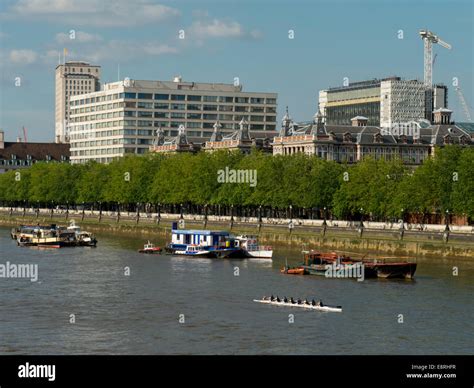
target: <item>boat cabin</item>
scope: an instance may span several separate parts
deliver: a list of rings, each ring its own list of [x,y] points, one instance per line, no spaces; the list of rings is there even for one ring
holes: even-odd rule
[[[176,223],[173,223],[172,232],[172,238],[171,243],[174,244],[191,245],[191,244],[203,246],[227,246],[229,242],[230,233],[225,231],[194,230],[177,229]]]

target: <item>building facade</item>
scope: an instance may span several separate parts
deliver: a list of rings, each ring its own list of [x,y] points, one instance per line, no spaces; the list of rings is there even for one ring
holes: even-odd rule
[[[172,81],[152,81],[126,80],[103,85],[103,90],[85,95],[71,97],[71,113],[69,126],[72,163],[83,163],[89,160],[107,163],[128,153],[142,154],[149,150],[158,129],[162,130],[165,137],[177,137],[180,125],[186,128],[187,139],[194,144],[202,143],[211,138],[215,121],[220,120],[223,134],[230,134],[239,128],[239,122],[243,119],[249,122],[249,128],[255,138],[273,138],[276,132],[277,93],[266,93],[244,92],[241,85],[183,82],[179,76]]]
[[[382,127],[367,125],[367,118],[362,116],[354,117],[351,125],[329,125],[324,123],[320,112],[316,115],[313,123],[299,127],[286,115],[283,120],[280,136],[274,138],[273,145],[273,155],[290,155],[296,153],[303,153],[317,156],[323,159],[342,163],[353,164],[368,156],[378,159],[390,160],[395,159],[402,160],[405,164],[414,166],[422,164],[424,160],[434,155],[435,147],[451,144],[458,144],[462,146],[474,146],[474,141],[469,132],[451,122],[451,111],[443,108],[434,112],[435,121],[433,125],[425,126],[425,123],[414,123],[415,129],[407,132],[401,131],[395,134]]]
[[[72,96],[98,91],[100,88],[100,66],[95,66],[85,62],[69,61],[56,67],[55,76],[55,143],[67,143],[69,140],[67,130],[70,118],[70,100]]]
[[[69,144],[46,143],[16,142],[4,142],[4,132],[0,129],[0,174],[10,170],[15,170],[32,166],[35,163],[40,161],[49,162],[69,162],[70,153],[69,152]]]
[[[319,92],[319,108],[327,125],[350,125],[352,118],[360,115],[368,118],[368,125],[390,127],[395,124],[423,119],[433,122],[433,110],[441,108],[447,108],[447,87],[443,85],[437,85],[427,89],[422,81],[414,80],[403,80],[399,77],[391,77],[382,79],[376,79],[350,83],[346,86],[331,88]]]

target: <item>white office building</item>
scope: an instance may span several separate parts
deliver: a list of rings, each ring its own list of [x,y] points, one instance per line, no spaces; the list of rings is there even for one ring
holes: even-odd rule
[[[152,144],[159,127],[167,137],[177,137],[179,125],[185,125],[187,138],[193,143],[203,143],[211,138],[215,121],[220,122],[224,134],[230,134],[237,130],[242,119],[248,122],[251,136],[258,139],[273,138],[276,134],[277,93],[244,92],[242,85],[184,82],[178,76],[172,81],[151,81],[127,80],[105,84],[101,91],[71,97],[71,109],[68,129],[71,147],[71,163],[82,163],[92,160],[107,163],[128,153],[141,154],[147,152]]]

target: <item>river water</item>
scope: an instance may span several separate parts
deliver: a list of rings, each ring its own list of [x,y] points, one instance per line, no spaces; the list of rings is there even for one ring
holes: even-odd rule
[[[472,354],[474,347],[474,263],[467,261],[439,260],[435,262],[419,261],[415,281],[368,279],[363,282],[345,279],[328,279],[317,276],[293,276],[280,274],[279,269],[286,261],[297,264],[301,256],[299,249],[276,246],[273,263],[248,260],[228,260],[188,259],[162,255],[143,255],[136,252],[147,238],[98,233],[98,248],[68,248],[43,250],[17,247],[15,241],[10,239],[8,228],[0,228],[0,262],[38,264],[38,280],[11,278],[0,278],[0,354]],[[251,301],[271,293],[304,298],[320,298],[327,304],[343,306],[343,313],[326,313],[258,304]],[[453,276],[453,266],[458,267],[458,276]],[[154,243],[165,244],[157,237]]]

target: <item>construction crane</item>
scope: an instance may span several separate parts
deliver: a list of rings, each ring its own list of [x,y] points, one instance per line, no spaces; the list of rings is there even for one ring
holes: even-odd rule
[[[468,121],[468,122],[472,122],[472,120],[469,109],[468,105],[466,102],[463,94],[460,87],[458,85],[455,89],[457,93],[459,99],[465,115]]]
[[[425,86],[431,88],[432,86],[432,72],[433,64],[432,47],[433,43],[438,44],[447,49],[451,49],[451,45],[445,42],[432,32],[428,30],[420,30],[419,33],[424,43],[424,80]]]

